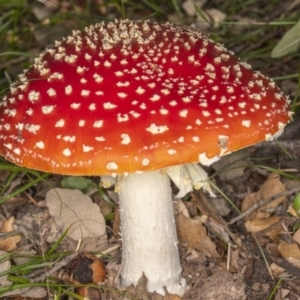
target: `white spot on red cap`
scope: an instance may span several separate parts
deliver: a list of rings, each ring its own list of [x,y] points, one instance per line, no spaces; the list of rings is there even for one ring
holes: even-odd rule
[[[101,83],[103,81],[103,77],[98,74],[94,73],[96,74],[93,74],[93,77],[96,83]]]
[[[169,155],[174,155],[178,152],[174,149],[170,149],[167,151]]]
[[[20,155],[21,154],[21,150],[19,148],[15,148],[13,151],[16,155]]]
[[[68,157],[69,156],[72,154],[69,148],[67,148],[62,151],[63,155]]]
[[[166,115],[170,112],[168,110],[162,107],[160,110],[160,112],[162,115]]]
[[[47,91],[47,93],[49,96],[50,97],[55,97],[56,96],[56,92],[53,88],[49,88]]]
[[[186,109],[182,110],[179,112],[180,117],[185,117],[183,118],[187,117],[188,113],[188,110]]]
[[[65,93],[66,95],[70,95],[72,93],[72,89],[73,90],[71,85],[67,85],[65,88]]]
[[[128,145],[131,141],[131,139],[129,135],[125,133],[124,133],[120,135],[122,136],[121,137],[122,139],[121,144]]]
[[[73,109],[76,109],[80,107],[81,105],[81,103],[73,103],[69,106]]]
[[[13,147],[11,143],[7,143],[3,145],[5,146],[5,147],[11,150],[12,150]]]
[[[20,131],[22,131],[24,127],[24,123],[19,123],[17,124],[16,124],[15,128]]]
[[[40,125],[30,124],[32,125],[26,124],[25,127],[25,129],[34,134],[36,134],[36,133],[41,127]]]
[[[84,72],[89,70],[89,68],[83,67],[78,66],[76,70],[77,73],[79,74],[83,74]]]
[[[64,119],[60,119],[60,120],[56,122],[55,127],[63,127],[65,124],[65,120]]]
[[[103,65],[108,68],[111,67],[112,64],[110,64],[112,63],[106,60]]]
[[[101,128],[103,125],[103,120],[98,120],[94,122],[93,127],[97,128]]]
[[[121,98],[124,98],[128,96],[126,93],[122,92],[116,94]]]
[[[65,136],[62,138],[64,141],[71,142],[75,142],[76,138],[75,136]]]
[[[93,150],[95,148],[90,146],[84,145],[82,145],[83,152],[89,152]]]
[[[40,149],[44,149],[45,147],[44,142],[40,141],[38,142],[36,142],[35,146]]]
[[[129,118],[128,114],[123,114],[119,113],[117,116],[118,123],[119,122],[124,122],[129,120]]]
[[[199,162],[204,165],[206,166],[210,166],[213,163],[219,160],[220,159],[219,156],[215,156],[210,158],[207,157],[206,152],[202,152],[204,153],[199,154],[198,159],[199,157]]]
[[[242,120],[242,125],[245,127],[249,128],[251,124],[251,121],[249,120]]]
[[[128,82],[130,81],[120,82],[121,81],[117,82],[116,86],[117,85],[119,87],[125,87],[129,86],[130,83]]]
[[[135,118],[138,118],[141,114],[138,113],[134,111],[130,111],[129,113]]]
[[[96,110],[96,104],[95,103],[91,103],[89,106],[89,110],[93,111]]]
[[[150,162],[148,158],[144,158],[142,161],[142,165],[145,166],[149,165]]]
[[[107,170],[117,170],[118,168],[117,164],[114,162],[109,162],[106,166]]]
[[[81,96],[86,97],[90,95],[90,91],[88,90],[82,90],[81,92]]]
[[[39,100],[40,96],[40,92],[36,91],[31,91],[28,93],[28,97],[29,101],[33,102]]]
[[[160,134],[168,130],[169,130],[168,126],[164,125],[157,125],[154,123],[153,123],[147,128],[145,129],[153,134]]]
[[[42,108],[42,112],[45,114],[49,114],[53,111],[55,106],[51,105],[47,106],[43,106]]]
[[[162,97],[156,94],[155,94],[149,99],[154,102],[160,100],[161,98]]]
[[[113,109],[117,107],[118,106],[110,102],[106,102],[104,103],[103,104],[104,109]]]
[[[144,94],[145,93],[145,89],[144,89],[140,86],[136,89],[136,93],[140,95]]]
[[[86,121],[84,120],[79,120],[78,124],[80,128],[81,127],[84,127]]]

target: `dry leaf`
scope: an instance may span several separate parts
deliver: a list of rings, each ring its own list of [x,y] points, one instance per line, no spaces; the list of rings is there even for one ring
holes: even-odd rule
[[[265,219],[255,218],[256,219],[246,221],[245,224],[246,230],[249,232],[256,233],[265,230],[269,229],[272,226],[276,225],[277,222],[281,227],[281,225],[279,221],[281,220],[281,217],[273,216],[275,217],[270,217]],[[267,231],[266,234],[267,236]]]
[[[241,207],[241,211],[244,212],[254,205],[260,201],[266,200],[271,198],[277,194],[285,191],[285,185],[280,181],[280,177],[277,173],[272,173],[264,183],[258,192],[247,195],[244,200]],[[282,202],[286,200],[286,196],[282,196],[274,200],[268,204],[261,207],[257,209],[257,210],[247,217],[247,219],[251,219],[255,217],[258,218],[268,218],[272,213],[274,208],[278,207]]]
[[[273,262],[270,266],[270,269],[274,278],[278,278],[279,277],[284,273],[287,271],[283,268],[274,263]]]
[[[282,240],[280,240],[278,247],[278,249],[282,257],[292,265],[297,268],[300,268],[300,251],[299,247],[296,243],[294,244],[290,244]]]
[[[261,187],[259,191],[260,193],[260,197],[263,201],[264,200],[268,199],[282,192],[286,191],[285,186],[280,180],[280,175],[276,174],[277,173],[272,173]],[[276,199],[270,203],[266,205],[261,207],[258,212],[257,215],[258,218],[262,218],[269,217],[271,213],[266,213],[265,211],[271,208],[275,208],[279,206],[282,202],[286,200],[286,196],[283,196]]]
[[[258,199],[256,197],[257,193],[251,193],[247,194],[242,203],[241,208],[241,212],[243,212],[247,211],[247,210],[258,202]],[[250,220],[256,217],[257,212],[256,210],[247,216],[246,217],[247,220]]]
[[[183,214],[179,214],[175,216],[176,222],[176,226],[179,242],[186,243],[188,247],[196,249],[203,252],[210,257],[220,257],[216,250],[216,246],[210,239],[207,235],[207,231],[201,220],[196,218],[193,219],[185,217]]]
[[[56,188],[49,191],[46,196],[46,203],[52,217],[54,218],[57,225],[61,226],[63,231],[64,231],[70,228],[68,236],[75,240],[79,240],[88,237],[106,237],[106,226],[104,218],[100,211],[100,207],[92,202],[91,198],[85,195],[80,190],[73,190]]]
[[[293,204],[291,204],[288,206],[287,213],[288,213],[292,215],[293,217],[298,218],[298,215],[296,211],[293,206]]]
[[[278,247],[278,249],[281,255],[284,259],[291,257],[295,258],[299,260],[300,260],[300,251],[299,247],[296,243],[292,244],[286,242],[282,240],[280,240]]]
[[[298,229],[297,229],[295,233],[294,232],[293,237],[294,241],[298,243],[299,246],[300,244],[300,228]]]
[[[9,252],[13,251],[17,249],[17,243],[21,240],[21,236],[19,235],[13,235],[1,240],[0,241],[0,250],[6,251]],[[5,233],[13,232],[14,230],[14,226],[13,226],[15,219],[16,218],[12,217],[10,218],[4,222],[0,231],[0,232]]]
[[[279,288],[274,299],[275,300],[290,299],[288,298],[287,297],[290,293],[291,291],[289,289]]]

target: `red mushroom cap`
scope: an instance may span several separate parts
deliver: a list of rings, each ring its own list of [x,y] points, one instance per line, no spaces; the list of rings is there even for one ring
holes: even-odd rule
[[[204,164],[207,159],[228,153],[261,141],[272,139],[281,133],[284,125],[290,121],[289,101],[273,81],[252,70],[248,64],[241,62],[230,52],[195,29],[177,27],[168,23],[162,24],[138,21],[121,20],[106,24],[102,23],[87,27],[84,32],[77,31],[40,55],[32,66],[20,76],[20,81],[13,86],[0,106],[0,154],[17,165],[49,172],[75,175],[114,174],[158,169],[174,165],[200,161]]]

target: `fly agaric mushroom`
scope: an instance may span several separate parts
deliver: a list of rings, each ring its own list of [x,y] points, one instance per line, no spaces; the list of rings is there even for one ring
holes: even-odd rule
[[[117,179],[120,196],[121,227],[123,252],[122,257],[121,285],[137,284],[143,272],[148,279],[147,288],[149,292],[183,294],[186,288],[185,280],[181,277],[181,273],[174,220],[169,175],[180,190],[178,197],[182,196],[194,187],[209,189],[206,174],[197,163],[209,165],[221,156],[261,141],[271,140],[279,136],[290,119],[289,101],[273,81],[252,70],[248,64],[240,61],[229,51],[193,28],[181,28],[168,23],[163,24],[140,21],[123,20],[89,26],[83,32],[77,31],[40,55],[32,66],[20,76],[20,81],[13,85],[9,94],[2,101],[0,111],[0,153],[8,160],[21,166],[53,173],[73,175],[111,175]]]

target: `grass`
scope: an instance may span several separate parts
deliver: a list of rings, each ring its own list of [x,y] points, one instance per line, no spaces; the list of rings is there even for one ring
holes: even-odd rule
[[[44,19],[37,19],[37,8],[43,9],[44,4],[37,1],[13,0],[0,0],[0,97],[4,96],[10,85],[21,71],[31,65],[34,57],[46,47],[51,46],[52,42],[66,35],[73,29],[83,29],[86,25],[96,22],[113,20],[114,18],[149,19],[165,21],[171,17],[179,24],[187,26],[197,21],[195,17],[187,16],[181,7],[182,1],[178,0],[144,0],[140,1],[132,0],[124,0],[82,1],[83,5],[78,5],[76,1],[63,2],[68,4],[68,8],[64,10],[62,8],[51,13]],[[245,0],[224,1],[223,0],[209,1],[203,9],[217,8],[227,15],[226,21],[219,23],[210,22],[211,26],[207,30],[213,39],[221,43],[236,52],[238,56],[247,61],[265,74],[276,79],[279,85],[284,81],[296,83],[297,89],[292,91],[292,100],[296,110],[299,104],[300,76],[299,60],[300,56],[299,51],[277,59],[271,59],[270,53],[284,33],[294,24],[298,21],[300,10],[299,4],[294,10],[292,6],[293,1],[272,0],[272,1]],[[53,265],[58,259],[69,253],[59,253],[56,248],[52,248],[51,252],[33,256],[29,262],[20,266],[14,266],[6,272],[0,273],[0,278],[8,274],[8,280],[14,285],[0,288],[0,297],[5,291],[25,287],[42,286],[54,289],[58,300],[62,293],[80,299],[84,299],[69,290],[70,285],[64,285],[54,280],[50,282],[32,283],[25,278],[33,270]],[[26,170],[1,160],[0,165],[0,170],[11,174],[2,183],[0,193],[0,204],[4,203],[9,199],[47,180],[49,174]],[[12,190],[10,188],[15,179],[22,177],[21,184]],[[15,253],[1,256],[1,261],[14,259]],[[197,13],[202,14],[202,8]]]

